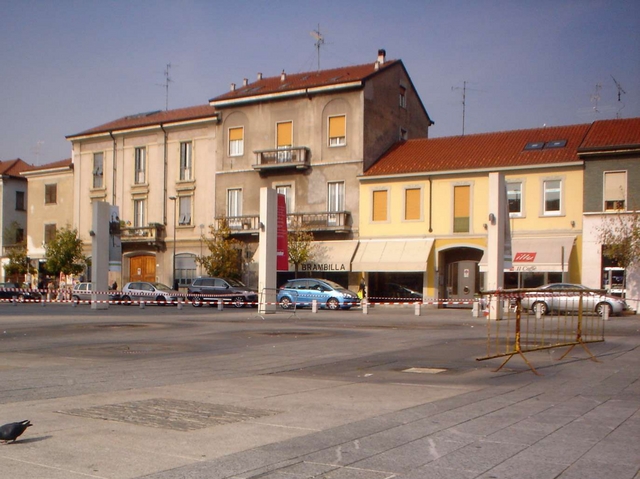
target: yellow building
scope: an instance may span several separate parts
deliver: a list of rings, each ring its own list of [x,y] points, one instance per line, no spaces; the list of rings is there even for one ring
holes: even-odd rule
[[[577,150],[590,125],[571,126],[513,131],[443,138],[410,140],[398,143],[360,177],[360,245],[354,258],[353,270],[367,273],[370,298],[393,298],[398,285],[423,293],[425,299],[433,298],[467,302],[484,287],[485,254],[487,243],[487,225],[491,220],[489,208],[489,172],[499,172],[504,175],[507,188],[504,214],[509,214],[512,239],[513,265],[505,271],[505,287],[531,287],[551,282],[565,281],[580,282],[583,175],[583,162],[578,158]]]

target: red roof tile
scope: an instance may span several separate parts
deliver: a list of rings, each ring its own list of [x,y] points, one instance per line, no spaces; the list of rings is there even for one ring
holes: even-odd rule
[[[23,171],[29,170],[32,166],[29,164],[18,158],[18,159],[4,161],[0,161],[0,175],[13,176],[19,177],[19,174]]]
[[[76,137],[112,131],[122,130],[147,126],[172,123],[183,121],[194,120],[216,116],[216,110],[208,104],[172,110],[164,110],[127,116],[119,119],[84,131],[76,134],[66,136],[67,139],[72,139]]]
[[[303,89],[342,84],[357,81],[363,81],[372,76],[401,62],[400,60],[386,60],[376,71],[374,63],[349,66],[325,70],[292,74],[286,74],[285,80],[281,80],[281,75],[272,77],[266,77],[209,100],[214,104],[217,102],[271,94]]]
[[[416,139],[397,143],[389,150],[370,168],[365,172],[364,176],[389,175],[489,168],[512,167],[518,166],[548,164],[579,161],[577,151],[589,129],[590,124],[521,130],[429,139]],[[525,145],[532,142],[545,143],[556,140],[567,140],[565,147],[525,150]]]
[[[580,149],[587,150],[605,148],[631,146],[640,147],[640,118],[632,118],[628,119],[604,120],[594,122],[583,143]]]

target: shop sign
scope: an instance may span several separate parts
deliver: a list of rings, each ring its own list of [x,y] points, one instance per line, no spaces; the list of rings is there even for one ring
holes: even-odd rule
[[[510,271],[519,272],[533,272],[537,271],[537,266],[533,265],[530,265],[526,266],[513,266]]]
[[[513,259],[513,262],[534,262],[537,253],[535,252],[517,252]]]
[[[301,271],[346,271],[346,267],[344,263],[343,264],[333,263],[304,263],[300,265]]]

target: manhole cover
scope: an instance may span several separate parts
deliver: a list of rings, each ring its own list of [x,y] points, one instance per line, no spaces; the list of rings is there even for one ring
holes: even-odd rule
[[[415,367],[414,367],[402,370],[402,372],[412,373],[425,374],[435,374],[448,371],[446,369],[436,368],[429,368]]]
[[[217,425],[221,425],[249,420],[276,414],[276,411],[253,409],[234,406],[168,399],[150,399],[130,402],[62,411],[57,412],[70,415],[96,419],[117,421],[151,427],[184,431],[195,430]]]

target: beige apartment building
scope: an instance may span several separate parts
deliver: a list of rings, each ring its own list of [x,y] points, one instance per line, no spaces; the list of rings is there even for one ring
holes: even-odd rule
[[[111,270],[119,270],[118,285],[133,280],[160,281],[171,285],[176,279],[182,286],[203,273],[194,259],[203,252],[202,234],[224,219],[231,228],[233,236],[242,241],[245,278],[251,285],[257,265],[251,263],[257,247],[259,216],[259,189],[272,186],[286,196],[289,226],[300,225],[314,234],[318,248],[313,264],[303,265],[304,271],[352,285],[358,276],[349,270],[358,239],[358,176],[399,139],[426,138],[432,123],[401,60],[388,61],[382,49],[375,60],[367,64],[312,72],[264,77],[259,73],[255,81],[244,80],[241,86],[232,85],[230,91],[211,99],[208,105],[129,116],[67,137],[72,143],[74,174],[73,220],[90,255],[90,235],[93,201],[105,201],[119,207],[122,253],[121,264],[112,263]]]
[[[71,158],[31,168],[20,173],[27,183],[28,189],[27,214],[27,250],[32,265],[38,273],[30,278],[31,285],[35,287],[46,274],[44,266],[45,260],[46,244],[55,236],[57,231],[62,228],[74,228],[73,208],[74,194],[74,173]]]

